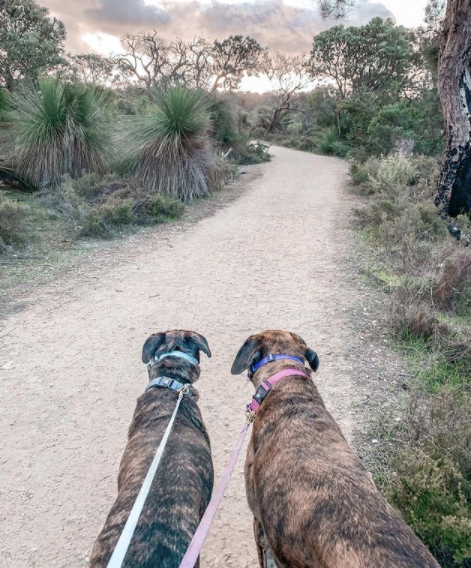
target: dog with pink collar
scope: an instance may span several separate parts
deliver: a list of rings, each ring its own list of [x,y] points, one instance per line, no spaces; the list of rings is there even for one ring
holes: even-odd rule
[[[319,358],[298,335],[284,331],[266,331],[248,338],[239,350],[232,367],[232,374],[239,374],[248,368],[248,375],[257,392],[247,410],[253,425],[245,466],[245,477],[248,502],[254,516],[254,532],[261,567],[300,568],[439,568],[438,564],[395,509],[388,504],[378,491],[370,475],[348,444],[335,420],[327,410],[310,374],[319,367]]]

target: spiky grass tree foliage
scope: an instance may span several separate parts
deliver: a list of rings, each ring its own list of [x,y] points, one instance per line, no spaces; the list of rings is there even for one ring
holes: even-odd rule
[[[109,93],[99,87],[76,84],[65,84],[53,79],[40,79],[38,86],[30,85],[22,87],[17,93],[13,110],[7,112],[7,119],[11,127],[15,148],[15,165],[18,174],[27,179],[36,187],[56,187],[66,173],[73,178],[78,178],[86,172],[104,173],[110,144],[111,132],[111,112],[112,98]]]
[[[231,102],[216,94],[212,93],[208,95],[208,109],[210,113],[211,121],[211,135],[221,147],[225,149],[236,145],[239,141],[239,134],[235,111]]]
[[[130,171],[140,178],[148,189],[177,197],[186,203],[198,197],[208,195],[221,182],[217,161],[210,146],[208,133],[211,125],[211,118],[207,106],[204,93],[178,87],[157,90],[152,93],[153,104],[147,108],[141,116],[129,118],[123,128],[120,145],[121,155],[125,156],[124,171]]]
[[[3,123],[5,119],[5,114],[9,107],[8,96],[6,89],[4,89],[0,87],[0,125],[3,126]]]

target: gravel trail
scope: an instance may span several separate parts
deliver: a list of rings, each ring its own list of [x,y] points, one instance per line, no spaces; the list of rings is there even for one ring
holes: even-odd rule
[[[70,278],[45,285],[24,311],[8,316],[0,332],[0,535],[0,567],[85,567],[92,544],[115,497],[117,471],[135,404],[146,383],[146,371],[139,358],[143,342],[151,332],[175,328],[189,328],[205,335],[214,354],[210,361],[202,357],[202,374],[198,385],[202,412],[210,433],[217,480],[223,470],[244,420],[244,409],[253,392],[245,377],[231,377],[229,370],[237,350],[249,334],[265,329],[283,328],[297,332],[320,354],[321,369],[315,378],[326,403],[349,438],[355,423],[352,407],[356,399],[349,348],[351,332],[346,314],[356,299],[343,263],[353,240],[346,219],[353,200],[345,191],[347,164],[340,160],[273,147],[274,161],[259,167],[259,175],[248,181],[247,189],[240,197],[216,213],[180,231],[175,224],[141,234],[112,249],[112,263],[103,251],[96,254]],[[246,504],[241,457],[202,555],[202,567],[256,567],[251,518]]]

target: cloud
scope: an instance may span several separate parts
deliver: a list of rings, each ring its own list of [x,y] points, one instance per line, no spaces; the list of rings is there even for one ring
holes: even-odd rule
[[[338,22],[321,18],[314,2],[308,0],[302,5],[289,5],[280,0],[257,0],[230,4],[212,0],[206,3],[195,0],[184,1],[164,0],[157,5],[145,4],[144,0],[84,0],[77,2],[58,0],[41,0],[50,8],[52,13],[65,23],[68,34],[67,47],[72,51],[89,51],[90,47],[81,38],[86,34],[107,34],[120,37],[127,32],[134,33],[143,29],[157,29],[160,35],[168,39],[178,38],[189,39],[199,35],[214,40],[237,34],[249,35],[272,50],[293,53],[309,52],[314,35]],[[356,8],[348,15],[345,25],[359,25],[367,23],[373,16],[392,17],[392,13],[380,3],[364,0],[358,0]]]
[[[97,0],[98,7],[85,10],[84,15],[92,21],[99,22],[112,22],[127,25],[144,25],[149,27],[168,24],[169,19],[169,15],[163,10],[156,6],[145,4],[143,0]]]

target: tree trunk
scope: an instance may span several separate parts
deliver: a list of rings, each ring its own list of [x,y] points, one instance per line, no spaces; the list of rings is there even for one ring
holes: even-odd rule
[[[266,134],[270,134],[273,130],[275,126],[279,116],[281,112],[281,109],[275,109],[270,123],[266,130]]]
[[[211,92],[215,92],[219,86],[219,82],[222,77],[221,75],[217,75],[214,81],[213,85],[211,89]]]
[[[470,58],[471,36],[471,0],[448,0],[443,31],[442,35],[438,75],[438,88],[444,116],[446,143],[446,151],[442,162],[435,205],[443,207],[444,216],[456,216],[462,213],[471,214],[471,73]]]

